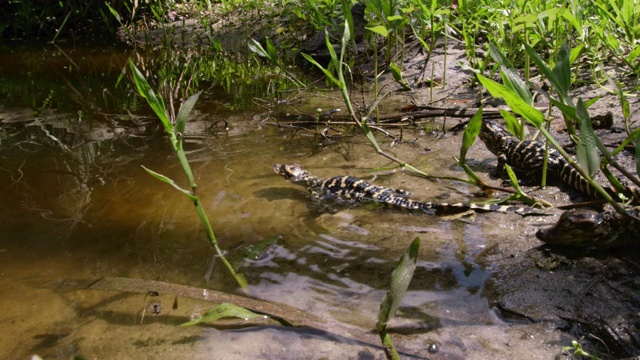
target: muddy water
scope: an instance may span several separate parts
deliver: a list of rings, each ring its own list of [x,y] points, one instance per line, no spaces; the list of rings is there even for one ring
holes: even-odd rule
[[[0,116],[6,136],[0,146],[0,290],[0,323],[5,330],[0,342],[0,358],[25,358],[35,353],[45,358],[69,358],[77,354],[88,358],[290,358],[382,358],[378,343],[339,332],[322,332],[263,324],[237,324],[183,328],[178,325],[211,309],[212,304],[174,294],[146,294],[91,290],[57,291],[49,285],[62,279],[138,278],[234,292],[235,285],[209,247],[192,205],[180,194],[142,171],[141,164],[184,183],[184,177],[167,143],[148,114],[137,115],[136,126],[104,126],[106,116],[94,111],[91,127],[77,120],[84,104],[38,112],[16,97],[5,94],[0,104]],[[486,258],[496,243],[530,231],[516,214],[481,214],[452,219],[365,207],[342,209],[334,214],[316,212],[304,190],[271,173],[272,164],[296,160],[318,176],[355,175],[383,185],[409,190],[417,198],[430,201],[477,201],[466,184],[432,182],[401,173],[371,173],[370,169],[390,166],[359,137],[331,143],[303,132],[286,131],[262,122],[261,110],[221,111],[215,94],[205,93],[195,110],[184,140],[199,186],[199,193],[222,247],[232,259],[245,246],[278,236],[279,240],[264,258],[239,263],[254,297],[287,304],[334,322],[354,325],[367,331],[374,328],[379,304],[396,261],[415,237],[422,239],[416,276],[392,325],[401,351],[408,358],[498,358],[544,358],[558,352],[564,343],[551,343],[557,335],[549,334],[542,340],[527,335],[530,331],[511,326],[499,318],[482,292],[494,269]],[[416,129],[420,141],[393,146],[383,137],[380,142],[397,156],[430,173],[463,176],[450,159],[454,134],[446,142]],[[210,128],[216,119],[225,119],[229,128],[211,133]],[[106,66],[119,70],[126,59],[122,53]],[[3,58],[2,75],[9,79],[6,63],[13,60]],[[100,112],[117,113],[116,108]],[[111,85],[106,80],[99,88]]]

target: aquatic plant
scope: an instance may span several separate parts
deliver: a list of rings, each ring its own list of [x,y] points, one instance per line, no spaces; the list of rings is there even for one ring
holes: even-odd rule
[[[416,266],[420,243],[420,239],[416,238],[412,242],[398,262],[394,270],[391,275],[389,289],[381,302],[376,327],[384,347],[385,353],[388,359],[399,360],[400,358],[387,331],[387,325],[389,321],[395,314],[407,290],[413,276]]]
[[[176,154],[179,162],[187,178],[189,184],[190,190],[182,188],[173,180],[165,176],[143,166],[144,170],[157,179],[170,185],[183,194],[194,204],[199,218],[205,230],[208,239],[211,246],[215,251],[217,255],[242,289],[246,289],[248,285],[244,276],[240,273],[236,272],[230,262],[226,259],[219,246],[210,222],[197,193],[197,184],[185,152],[183,148],[183,137],[188,115],[197,101],[200,93],[193,95],[183,102],[178,111],[178,114],[174,117],[168,111],[162,98],[157,96],[143,75],[134,64],[130,61],[130,68],[133,74],[134,81],[139,94],[145,98],[163,125],[166,132],[169,137],[172,147]]]

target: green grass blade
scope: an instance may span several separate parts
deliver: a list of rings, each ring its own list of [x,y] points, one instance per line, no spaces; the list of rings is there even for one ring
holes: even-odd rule
[[[459,163],[464,164],[466,161],[466,155],[470,147],[472,146],[481,130],[483,109],[481,106],[470,120],[464,132],[462,145],[460,149],[460,156]]]
[[[519,139],[524,140],[526,126],[525,128],[523,125],[514,114],[509,111],[503,109],[499,109],[500,113],[505,121],[506,126],[508,131]]]
[[[531,59],[536,65],[544,76],[551,84],[554,89],[562,96],[565,95],[561,92],[563,87],[553,71],[549,67],[544,61],[535,51],[533,48],[526,44],[524,44],[525,50]]]
[[[504,85],[516,92],[526,103],[531,104],[533,103],[532,96],[525,82],[518,74],[516,70],[504,55],[498,49],[493,43],[489,43],[489,52],[494,60],[499,64],[501,68],[500,70]]]
[[[341,88],[341,90],[344,85],[337,79],[335,77],[332,73],[321,65],[316,61],[309,55],[304,53],[300,53],[304,58],[323,72],[328,79],[329,79],[340,88]]]
[[[586,170],[590,177],[593,177],[599,169],[600,159],[598,152],[597,140],[592,125],[590,117],[581,98],[578,101],[576,112],[580,122],[580,139],[577,145],[577,150],[576,155],[578,163],[582,168]]]
[[[504,99],[507,104],[513,111],[522,116],[529,121],[535,126],[539,128],[542,124],[544,120],[544,114],[531,105],[525,102],[517,93],[505,86],[483,76],[479,74],[477,74],[479,80],[484,87],[495,97]]]
[[[555,90],[563,97],[567,97],[569,88],[571,84],[570,52],[567,42],[564,42],[560,48],[558,56],[557,62],[552,71],[557,79],[557,86],[560,88]]]
[[[173,125],[169,119],[164,102],[161,97],[157,97],[155,93],[151,88],[151,87],[144,76],[133,63],[133,61],[129,60],[130,67],[132,71],[135,84],[139,94],[144,98],[145,98],[158,117],[161,121],[166,130],[169,135],[173,135]]]
[[[176,189],[181,192],[186,196],[192,201],[198,201],[199,197],[198,196],[194,196],[191,192],[180,187],[176,182],[169,178],[165,176],[147,168],[144,166],[142,166],[145,171],[157,179],[170,185]]]
[[[198,99],[202,91],[200,91],[190,97],[182,103],[178,112],[176,119],[176,133],[184,135],[184,131],[189,113],[190,113]]]

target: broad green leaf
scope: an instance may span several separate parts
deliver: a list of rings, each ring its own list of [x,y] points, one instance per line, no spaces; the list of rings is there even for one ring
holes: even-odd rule
[[[402,76],[402,72],[397,65],[393,62],[390,63],[390,67],[392,74],[392,75],[395,81],[402,86],[403,90],[411,90],[411,88],[404,80]]]
[[[504,119],[506,124],[507,129],[511,134],[515,135],[518,139],[523,140],[524,138],[524,128],[520,121],[510,112],[502,109],[499,109],[500,113]]]
[[[269,58],[273,60],[275,62],[277,59],[277,54],[276,49],[267,36],[265,39],[265,40],[267,47],[267,52],[269,56]]]
[[[144,76],[133,63],[133,61],[129,60],[130,67],[132,71],[135,84],[139,94],[144,98],[145,98],[158,117],[161,121],[165,129],[168,134],[173,134],[173,125],[171,122],[167,113],[165,105],[161,97],[157,97]]]
[[[267,315],[258,314],[234,304],[228,303],[222,303],[206,313],[201,317],[181,324],[182,327],[191,326],[205,322],[213,322],[223,318],[233,317],[246,320],[259,319],[266,319]]]
[[[507,104],[515,113],[519,114],[529,121],[535,126],[539,128],[542,124],[544,120],[544,114],[523,100],[512,90],[503,85],[498,83],[479,74],[478,73],[478,78],[482,85],[495,97],[504,99]]]
[[[571,83],[570,53],[570,50],[568,46],[567,42],[564,42],[561,47],[558,54],[558,58],[556,66],[552,70],[556,78],[558,83],[559,89],[555,89],[562,97],[566,97]]]
[[[385,328],[388,321],[395,313],[401,302],[407,290],[413,275],[416,265],[420,242],[420,238],[415,238],[407,250],[400,259],[396,267],[391,276],[391,280],[390,287],[383,299],[380,306],[380,310],[378,315],[377,328],[380,330]]]
[[[379,25],[377,26],[371,27],[367,27],[366,29],[373,32],[383,36],[383,37],[387,37],[388,35],[388,30],[385,26]]]
[[[524,44],[527,53],[531,59],[536,65],[544,76],[551,84],[558,94],[562,94],[561,92],[562,86],[557,78],[555,74],[536,52],[533,48],[526,44]]]
[[[577,105],[577,115],[580,121],[580,139],[577,145],[576,155],[579,166],[587,171],[590,177],[593,177],[599,169],[600,160],[597,143],[596,136],[593,130],[590,117],[585,106],[580,98]]]
[[[262,46],[261,44],[254,39],[250,39],[250,41],[248,44],[249,50],[257,54],[262,57],[269,58],[269,54],[267,52]]]
[[[629,54],[626,59],[628,63],[634,63],[640,54],[640,46],[637,46],[636,44],[636,46]]]
[[[395,15],[387,17],[387,21],[391,22],[392,21],[401,20],[403,19],[402,15]]]
[[[184,131],[188,115],[197,101],[202,91],[200,91],[190,97],[182,103],[178,112],[176,119],[176,132],[179,134],[184,135]]]
[[[585,44],[580,44],[571,50],[569,59],[569,63],[572,64],[578,59],[581,53],[585,46]]]
[[[142,166],[144,170],[157,179],[170,185],[176,189],[181,192],[186,196],[192,201],[198,201],[199,197],[198,196],[194,196],[191,192],[182,188],[174,181],[166,176],[153,171],[149,169],[144,166]]]
[[[604,94],[601,94],[584,102],[584,104],[587,109],[601,98],[602,98]]]
[[[566,11],[562,13],[562,17],[566,19],[571,25],[578,34],[582,35],[582,34],[584,30],[573,14],[570,11]]]
[[[531,104],[533,103],[532,96],[525,82],[518,74],[514,67],[492,42],[489,45],[489,52],[492,57],[500,66],[501,75],[504,85],[517,93],[526,103]]]
[[[482,124],[482,117],[483,109],[481,106],[470,120],[464,132],[463,137],[463,142],[460,151],[460,158],[459,163],[466,163],[466,155],[469,149],[473,144],[475,140],[480,132]]]

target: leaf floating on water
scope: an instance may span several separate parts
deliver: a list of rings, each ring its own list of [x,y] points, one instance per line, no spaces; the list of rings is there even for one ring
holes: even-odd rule
[[[222,303],[206,313],[201,317],[182,324],[180,326],[192,326],[204,322],[213,322],[222,318],[233,317],[246,320],[259,319],[267,319],[268,316],[256,313],[236,305],[228,303]]]

